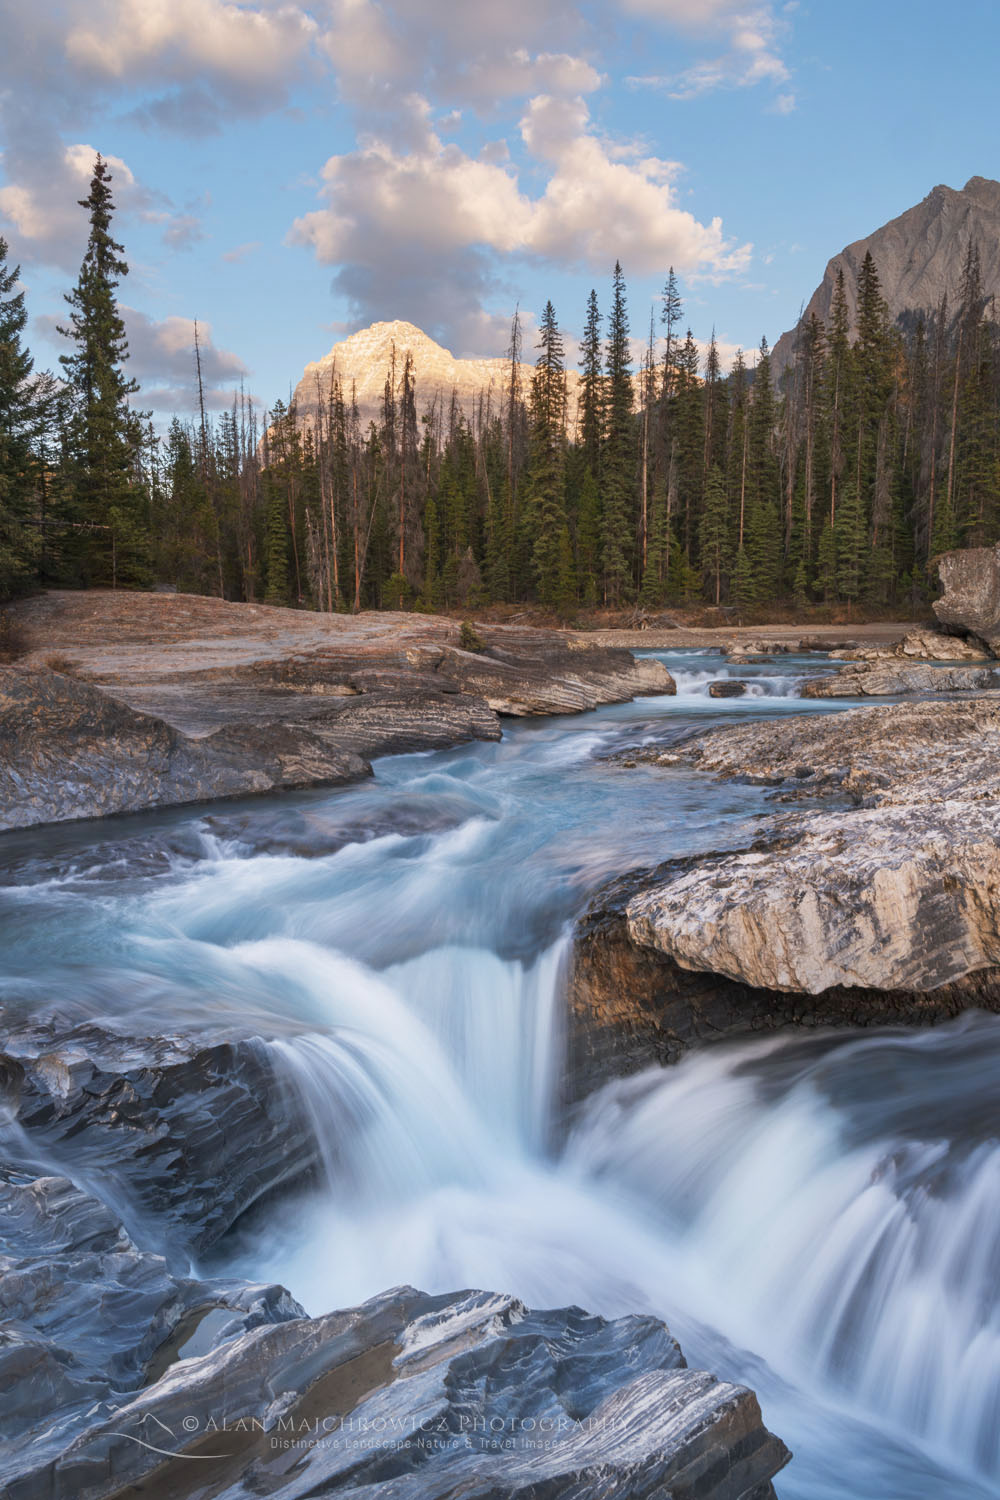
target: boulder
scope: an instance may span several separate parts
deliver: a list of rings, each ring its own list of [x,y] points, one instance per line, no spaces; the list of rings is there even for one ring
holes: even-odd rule
[[[128,1491],[193,1498],[209,1485],[214,1496],[280,1493],[284,1500],[332,1494],[385,1496],[387,1500],[445,1500],[460,1494],[469,1497],[601,1500],[612,1493],[647,1500],[773,1500],[772,1478],[790,1458],[786,1447],[764,1427],[754,1393],[689,1369],[664,1324],[651,1317],[626,1317],[610,1323],[574,1307],[534,1313],[512,1297],[474,1291],[431,1296],[403,1286],[346,1311],[260,1326],[218,1343],[208,1352],[175,1365],[129,1400],[96,1404],[55,1454],[51,1440],[10,1446],[0,1468],[9,1500],[99,1500]]]
[[[0,1220],[3,1226],[3,1251],[0,1257],[0,1317],[6,1333],[0,1344],[0,1382],[6,1392],[0,1426],[4,1439],[26,1448],[56,1451],[68,1441],[82,1409],[142,1387],[153,1369],[164,1370],[178,1357],[196,1353],[211,1329],[214,1337],[231,1337],[257,1326],[304,1316],[301,1308],[283,1288],[223,1279],[205,1281],[172,1274],[162,1254],[138,1248],[109,1206],[64,1178],[45,1177],[0,1183]]]
[[[718,680],[709,684],[708,692],[712,698],[735,698],[745,696],[747,690],[745,682],[734,680]]]
[[[1000,653],[1000,542],[992,547],[961,549],[942,554],[936,562],[944,595],[932,605],[936,618],[945,629],[977,640],[993,655]]]
[[[801,645],[798,641],[781,641],[770,639],[732,641],[726,648],[726,654],[731,658],[738,659],[746,657],[795,653]]]
[[[569,1111],[614,1076],[628,1076],[647,1068],[674,1064],[689,1050],[782,1030],[839,1027],[934,1026],[973,1008],[1000,1013],[1000,966],[979,970],[931,991],[888,990],[838,985],[816,995],[755,987],[713,972],[685,968],[660,948],[637,944],[630,931],[627,910],[632,898],[698,866],[694,857],[654,871],[635,872],[600,891],[574,932],[573,961],[568,983],[567,1060],[562,1102]]]

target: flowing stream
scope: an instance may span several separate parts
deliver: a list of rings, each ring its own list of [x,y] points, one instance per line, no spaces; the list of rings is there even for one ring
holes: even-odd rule
[[[648,1310],[666,1318],[692,1364],[754,1386],[769,1424],[796,1453],[776,1485],[782,1500],[975,1500],[1000,1493],[1000,1120],[996,1104],[1000,1019],[975,1014],[932,1032],[803,1033],[702,1051],[677,1066],[609,1084],[584,1104],[567,1139],[555,1129],[554,1106],[562,1065],[562,990],[572,921],[601,882],[630,868],[749,840],[773,805],[765,788],[717,782],[678,767],[623,766],[606,758],[617,749],[670,739],[698,724],[849,706],[796,697],[815,660],[733,665],[696,653],[664,654],[679,695],[510,727],[501,743],[381,760],[374,781],[353,788],[8,836],[0,846],[0,995],[9,1006],[107,1018],[129,1030],[259,1024],[288,1088],[308,1110],[324,1161],[323,1184],[294,1202],[253,1210],[203,1268],[283,1281],[314,1314],[406,1281],[434,1292],[470,1286],[514,1292],[536,1307],[575,1303],[608,1315]],[[746,697],[714,700],[707,685],[723,676],[747,682]]]

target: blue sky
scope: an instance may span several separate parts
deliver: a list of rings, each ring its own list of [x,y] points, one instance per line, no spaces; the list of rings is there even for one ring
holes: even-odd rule
[[[550,296],[570,342],[579,333],[591,285],[605,307],[615,255],[625,269],[634,334],[643,335],[670,262],[678,267],[687,322],[702,341],[715,329],[726,350],[771,341],[793,323],[833,253],[922,198],[938,181],[960,188],[971,175],[998,176],[994,76],[1000,21],[993,5],[967,1],[948,12],[923,1],[757,4],[726,0],[504,0],[492,7],[441,0],[263,0],[239,5],[207,0],[0,0],[6,57],[0,63],[0,225],[29,293],[37,362],[53,366],[62,344],[54,330],[82,252],[87,223],[75,200],[85,194],[93,149],[110,157],[131,274],[123,285],[135,373],[158,413],[192,409],[192,320],[200,321],[212,404],[226,404],[238,382],[269,404],[339,337],[376,319],[409,318],[460,354],[501,354],[516,301],[530,321]]]

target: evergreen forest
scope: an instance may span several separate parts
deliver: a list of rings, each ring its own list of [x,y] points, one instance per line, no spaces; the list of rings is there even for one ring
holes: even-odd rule
[[[855,331],[842,276],[827,325],[814,318],[799,325],[794,361],[777,378],[766,341],[723,373],[715,337],[703,351],[687,329],[673,270],[642,333],[631,323],[623,269],[616,264],[606,301],[589,295],[572,405],[563,339],[552,303],[543,310],[535,350],[524,350],[519,317],[513,316],[503,392],[483,392],[470,412],[455,398],[420,410],[412,361],[404,351],[389,365],[379,417],[362,419],[353,391],[335,375],[306,413],[279,400],[263,414],[239,391],[221,415],[206,411],[197,339],[191,356],[199,397],[198,414],[158,435],[127,372],[128,346],[116,295],[129,267],[112,231],[114,208],[108,165],[98,156],[85,209],[90,232],[77,283],[68,294],[60,374],[37,373],[25,341],[28,315],[18,275],[0,238],[0,599],[42,586],[152,587],[328,611],[370,609],[468,610],[498,604],[537,606],[569,621],[581,611],[720,605],[753,617],[776,605],[915,612],[934,591],[932,558],[951,547],[988,545],[1000,538],[1000,333],[971,242],[951,298],[903,329],[891,320],[870,255],[859,269]]]

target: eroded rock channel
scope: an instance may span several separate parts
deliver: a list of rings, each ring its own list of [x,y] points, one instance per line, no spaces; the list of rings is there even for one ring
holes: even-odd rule
[[[946,1350],[913,1344],[914,1304],[930,1278],[959,1347],[988,1297],[988,1252],[956,1284],[949,1270],[966,1241],[990,1245],[987,1063],[998,1051],[993,1008],[991,753],[996,721],[989,696],[839,711],[799,696],[823,660],[789,653],[589,655],[582,647],[497,643],[458,666],[444,635],[429,687],[411,662],[334,672],[318,647],[253,663],[220,665],[205,638],[197,671],[153,670],[164,643],[78,644],[73,660],[23,657],[14,680],[42,679],[46,718],[18,717],[17,744],[33,747],[35,782],[13,785],[19,808],[56,817],[58,736],[43,762],[44,725],[77,712],[78,784],[88,798],[111,745],[132,734],[138,782],[122,777],[121,810],[155,804],[144,789],[171,773],[200,801],[206,773],[273,776],[285,798],[246,800],[234,781],[220,805],[8,834],[0,909],[2,947],[5,1373],[18,1383],[3,1477],[13,1497],[165,1494],[657,1496],[800,1500],[879,1493],[978,1500],[1000,1471],[986,1381],[972,1386],[961,1423],[925,1398],[959,1379]],[[418,718],[457,698],[509,719],[502,739],[434,727],[442,739],[369,740],[338,714],[386,692],[415,703]],[[301,757],[379,754],[402,750],[355,784],[324,791]],[[908,1244],[925,1277],[883,1281]],[[875,878],[849,885],[864,828]],[[899,910],[913,911],[908,940],[884,941]],[[898,736],[876,716],[910,714]]]

